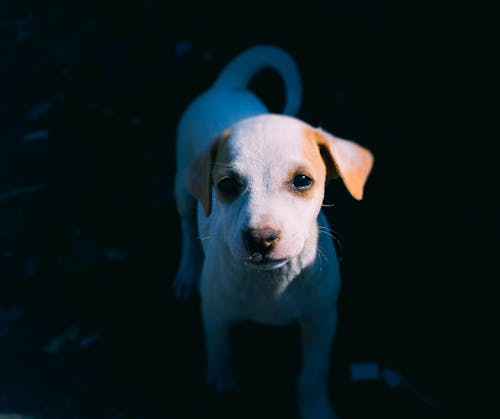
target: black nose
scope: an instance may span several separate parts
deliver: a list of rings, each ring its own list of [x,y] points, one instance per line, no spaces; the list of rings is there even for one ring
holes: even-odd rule
[[[260,253],[261,255],[265,255],[269,253],[274,247],[276,243],[279,239],[279,231],[273,228],[267,227],[262,228],[250,228],[244,231],[243,232],[243,238],[245,245],[247,249],[250,253]]]

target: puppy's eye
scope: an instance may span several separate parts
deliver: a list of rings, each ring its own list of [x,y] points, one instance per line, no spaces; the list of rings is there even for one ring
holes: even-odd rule
[[[301,191],[309,189],[312,185],[313,184],[313,180],[307,176],[302,174],[297,174],[292,181],[292,187],[297,190]]]
[[[224,176],[217,182],[217,187],[222,194],[228,197],[235,197],[240,194],[241,186],[237,179],[233,177],[228,176]]]

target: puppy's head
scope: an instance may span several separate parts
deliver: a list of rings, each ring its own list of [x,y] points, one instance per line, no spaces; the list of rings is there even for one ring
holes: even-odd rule
[[[369,151],[353,142],[337,138],[319,129],[315,129],[295,118],[280,115],[267,114],[241,120],[215,140],[209,149],[196,158],[187,170],[186,177],[188,189],[202,205],[207,217],[214,211],[224,240],[234,257],[260,269],[274,269],[296,257],[310,246],[310,237],[323,201],[325,184],[328,179],[341,177],[350,194],[356,199],[362,199],[364,185],[373,164],[373,157]]]

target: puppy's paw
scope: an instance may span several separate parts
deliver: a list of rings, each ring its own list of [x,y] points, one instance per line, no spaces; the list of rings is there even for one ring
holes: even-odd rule
[[[235,388],[237,383],[235,376],[234,369],[232,365],[228,363],[223,363],[222,365],[213,368],[209,368],[207,375],[207,380],[208,384],[220,392],[226,392],[231,390]]]

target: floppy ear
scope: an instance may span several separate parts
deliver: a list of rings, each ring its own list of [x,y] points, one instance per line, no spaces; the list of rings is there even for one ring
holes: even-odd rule
[[[188,190],[201,204],[207,217],[210,215],[212,207],[212,170],[220,143],[226,140],[230,134],[230,130],[229,129],[216,138],[210,147],[199,155],[194,160],[184,171],[184,179],[185,185]]]
[[[320,129],[315,129],[314,131],[318,145],[321,151],[327,167],[327,175],[331,178],[340,176],[350,194],[357,200],[361,200],[363,196],[363,189],[374,162],[374,157],[370,151],[354,142],[336,137]]]

